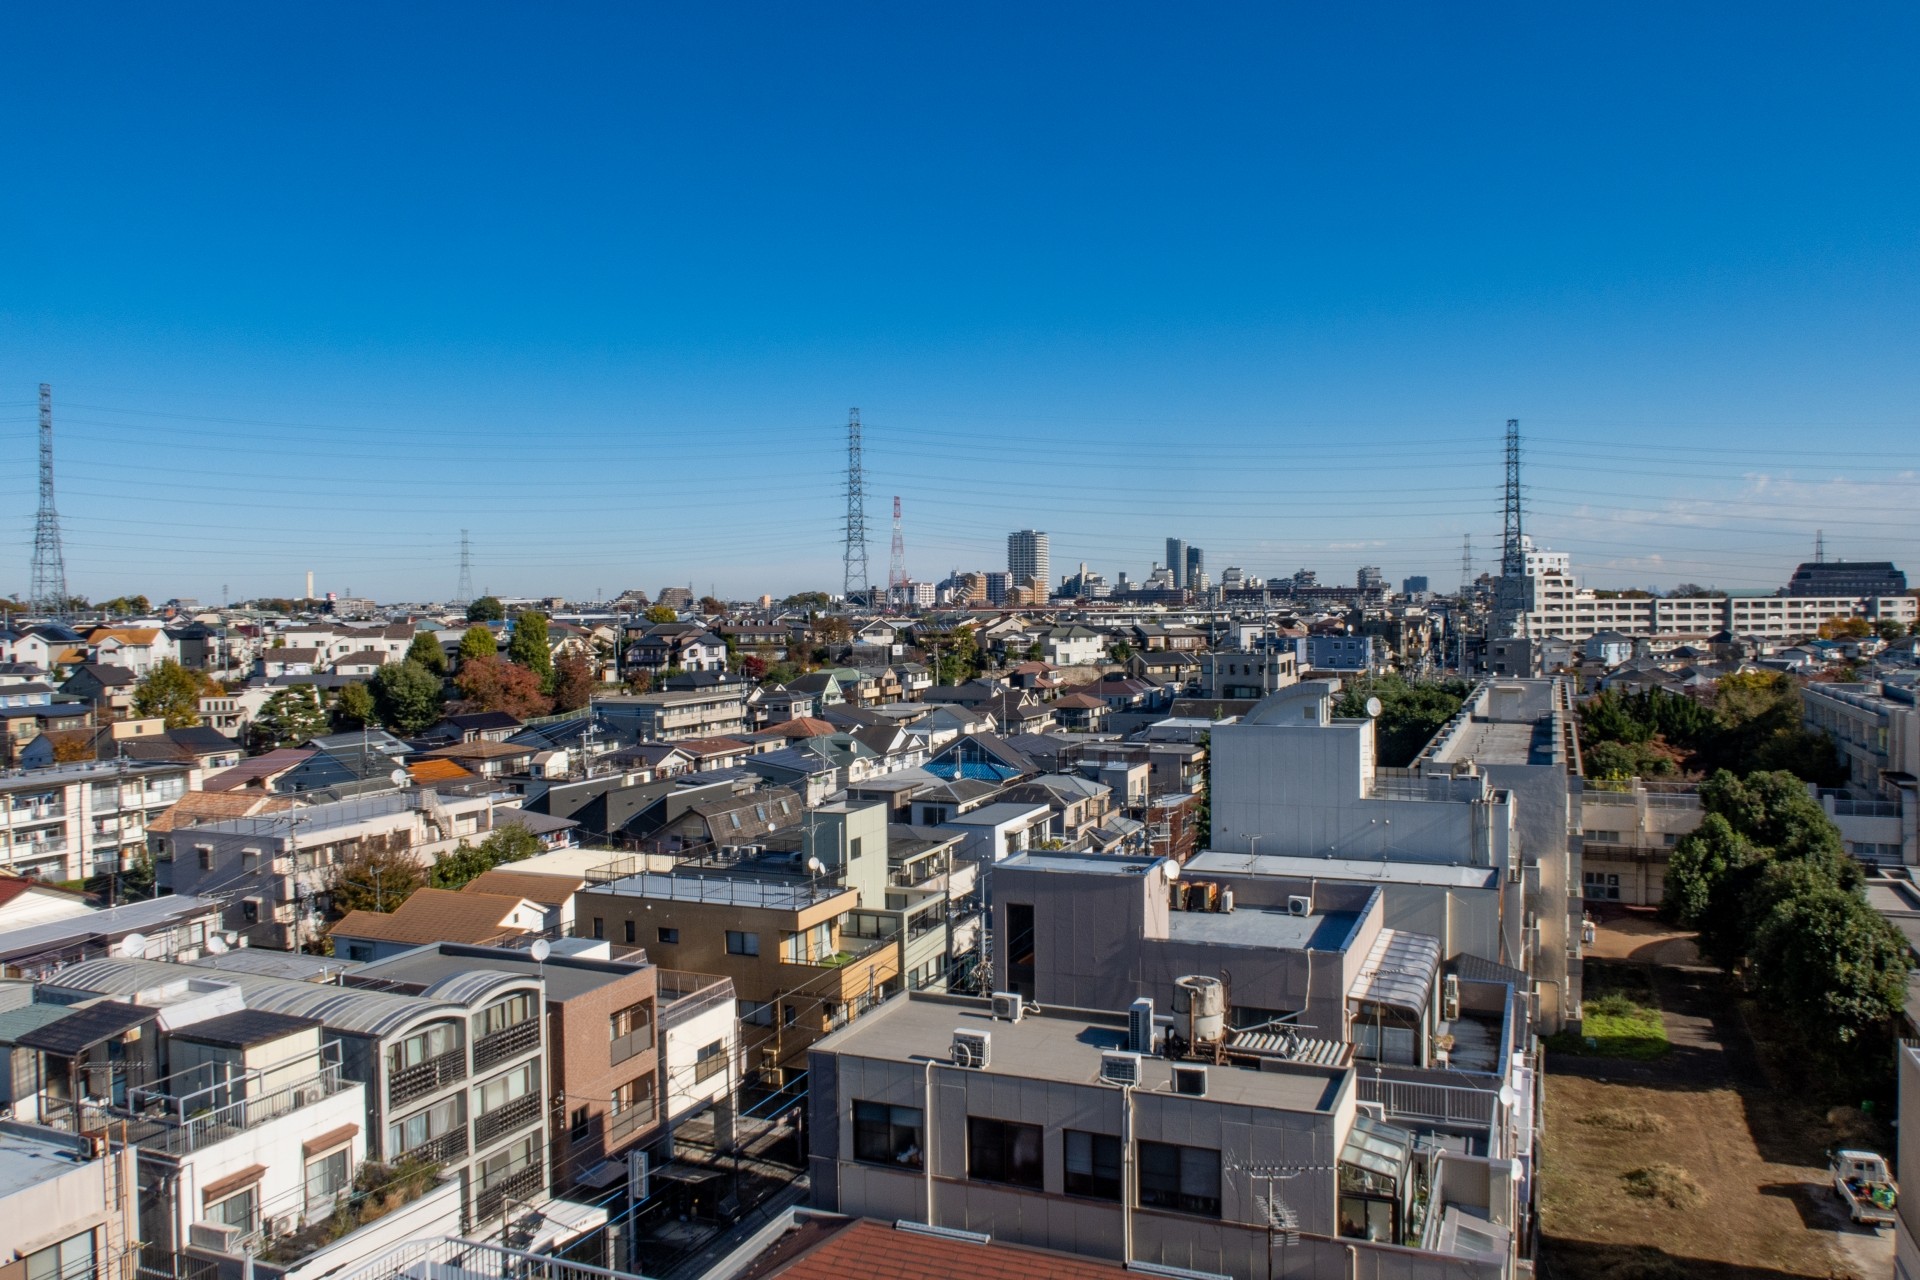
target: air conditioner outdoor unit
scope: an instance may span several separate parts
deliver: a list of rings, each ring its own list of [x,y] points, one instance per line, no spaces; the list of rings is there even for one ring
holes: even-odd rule
[[[1313,909],[1312,897],[1305,895],[1289,895],[1287,902],[1287,913],[1296,916],[1306,916],[1311,914]]]
[[[1460,1018],[1460,986],[1458,974],[1447,974],[1443,981],[1443,1004],[1442,1019],[1450,1022]]]
[[[1103,1051],[1100,1058],[1099,1077],[1105,1083],[1136,1087],[1140,1082],[1142,1056],[1136,1053],[1116,1051]]]
[[[1173,1091],[1177,1094],[1196,1097],[1203,1097],[1207,1095],[1207,1067],[1199,1065],[1175,1065],[1172,1070],[1172,1079]]]
[[[972,1069],[984,1069],[989,1065],[991,1036],[986,1032],[956,1029],[953,1034],[950,1050],[950,1059],[955,1066]]]
[[[200,1221],[189,1224],[189,1241],[193,1246],[225,1252],[235,1249],[242,1234],[241,1228],[221,1223]]]
[[[1154,1003],[1150,998],[1142,997],[1132,1002],[1128,1015],[1128,1049],[1133,1052],[1144,1054],[1153,1052],[1155,1048]]]
[[[1017,993],[998,992],[992,995],[992,1016],[997,1020],[1019,1022],[1025,1013],[1023,997]]]

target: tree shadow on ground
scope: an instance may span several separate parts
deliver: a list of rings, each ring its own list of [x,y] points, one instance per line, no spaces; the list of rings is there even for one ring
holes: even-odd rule
[[[1541,1280],[1829,1280],[1829,1273],[1807,1273],[1688,1257],[1652,1247],[1567,1240],[1545,1235],[1541,1236],[1537,1272]]]

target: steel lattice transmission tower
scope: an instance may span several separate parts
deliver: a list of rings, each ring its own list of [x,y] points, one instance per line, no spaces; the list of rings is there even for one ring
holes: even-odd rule
[[[1470,532],[1463,535],[1460,584],[1460,594],[1463,599],[1469,599],[1472,593],[1474,582],[1472,570],[1472,551],[1471,536]]]
[[[859,410],[856,406],[849,411],[847,451],[846,507],[843,560],[843,595],[850,603],[857,595],[864,597],[869,589],[869,568],[864,507],[865,490],[862,459],[862,429]]]
[[[32,604],[40,611],[55,613],[64,611],[68,601],[61,537],[55,499],[53,460],[53,425],[50,384],[39,385],[39,495],[31,578]]]
[[[904,546],[901,499],[897,494],[893,499],[893,518],[888,583],[890,593],[905,586],[908,582],[904,559]]]
[[[460,532],[460,563],[457,593],[454,603],[463,604],[471,603],[474,598],[471,575],[469,531],[463,528]]]
[[[1517,581],[1526,575],[1520,472],[1521,447],[1518,419],[1508,419],[1506,426],[1505,453],[1505,485],[1501,576]]]

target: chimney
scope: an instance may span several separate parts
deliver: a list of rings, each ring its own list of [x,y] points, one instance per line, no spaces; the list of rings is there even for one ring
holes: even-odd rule
[[[314,574],[312,570],[308,570],[306,576],[306,586],[304,599],[311,600],[314,598]]]

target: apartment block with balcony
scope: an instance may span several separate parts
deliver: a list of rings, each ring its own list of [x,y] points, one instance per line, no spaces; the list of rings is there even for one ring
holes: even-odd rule
[[[591,716],[610,730],[632,735],[642,742],[723,736],[744,733],[749,727],[745,696],[741,686],[734,685],[702,690],[654,693],[645,695],[593,698],[590,709]]]
[[[469,1222],[498,1217],[509,1196],[517,1203],[544,1200],[549,1186],[546,1110],[520,1101],[544,1096],[547,1042],[540,977],[475,966],[440,979],[418,991],[356,989],[227,971],[212,974],[149,961],[109,958],[73,965],[59,975],[60,991],[111,995],[114,1008],[138,1007],[151,1011],[205,999],[236,999],[242,1007],[313,1019],[322,1026],[322,1043],[334,1046],[343,1078],[365,1085],[364,1129],[366,1157],[386,1165],[433,1166],[460,1185],[461,1207]]]
[[[159,762],[88,762],[0,774],[0,868],[49,880],[78,879],[127,869],[146,850],[146,827],[188,792],[194,770],[188,765]]]
[[[655,1141],[661,1132],[661,1061],[658,971],[641,952],[615,960],[607,946],[558,946],[541,962],[520,949],[439,942],[365,965],[345,977],[347,986],[420,993],[459,975],[482,972],[513,976],[542,983],[548,1047],[546,1095],[551,1167],[556,1186],[575,1185],[609,1158]],[[543,1108],[542,1095],[509,1081],[476,1089],[473,1105],[476,1151],[539,1120]],[[521,1022],[513,1033],[524,1041],[537,1041],[536,1028]],[[482,1066],[476,1041],[475,1076],[491,1075],[494,1062]],[[490,1053],[505,1055],[514,1042],[504,1036]],[[491,1087],[499,1099],[480,1096]]]
[[[810,1182],[814,1207],[857,1217],[908,1221],[1097,1258],[1246,1280],[1282,1275],[1509,1280],[1531,1274],[1535,1078],[1528,1055],[1517,1051],[1507,1071],[1467,1087],[1434,1086],[1362,1096],[1362,1074],[1349,1064],[1307,1061],[1249,1047],[1216,1059],[1172,1056],[1161,1033],[1124,1015],[1060,1008],[995,1015],[995,1001],[916,993],[820,1042],[810,1055]]]
[[[1920,784],[1920,709],[1912,687],[1869,682],[1846,684],[1812,683],[1802,689],[1803,726],[1833,738],[1841,762],[1848,767],[1848,790],[1858,799],[1898,800],[1913,793]]]
[[[229,897],[225,928],[245,935],[250,945],[292,951],[325,935],[321,910],[337,866],[359,849],[374,847],[404,853],[425,867],[466,839],[478,843],[507,809],[492,795],[444,795],[428,789],[415,789],[219,821],[154,835],[150,843],[160,890],[188,894],[217,891]]]

